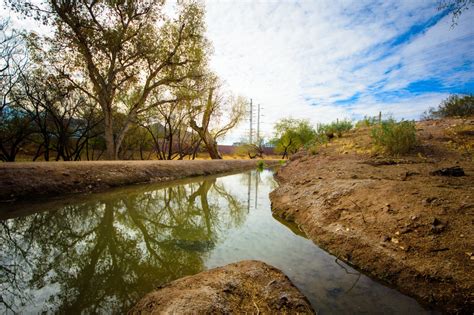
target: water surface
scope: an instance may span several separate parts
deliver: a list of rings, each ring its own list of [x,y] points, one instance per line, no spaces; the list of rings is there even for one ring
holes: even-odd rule
[[[281,269],[306,296],[320,314],[366,313],[401,314],[428,313],[415,300],[372,280],[320,249],[296,230],[288,227],[272,217],[268,195],[275,186],[271,171],[253,171],[230,176],[201,178],[194,182],[180,183],[165,187],[157,185],[136,186],[105,193],[77,197],[63,201],[34,204],[7,210],[0,208],[0,271],[0,312],[37,313],[124,313],[144,295],[156,287],[183,276],[191,275],[210,268],[245,259],[258,259]]]

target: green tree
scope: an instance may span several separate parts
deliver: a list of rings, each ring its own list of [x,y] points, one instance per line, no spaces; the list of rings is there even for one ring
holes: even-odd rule
[[[274,127],[275,131],[275,136],[271,141],[275,148],[276,152],[281,153],[283,158],[288,158],[289,154],[294,154],[302,147],[311,143],[316,136],[317,132],[311,125],[308,120],[304,120],[289,118],[284,118],[277,122]]]
[[[463,117],[470,116],[474,115],[474,95],[450,95],[447,99],[443,100],[437,109],[431,107],[424,115],[426,119],[435,118],[454,117],[458,116]]]

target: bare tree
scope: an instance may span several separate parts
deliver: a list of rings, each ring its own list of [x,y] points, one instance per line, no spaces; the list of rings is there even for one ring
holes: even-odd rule
[[[0,20],[0,95],[1,99],[0,104],[0,160],[7,161],[15,161],[17,155],[28,137],[32,132],[29,119],[16,105],[18,100],[13,96],[14,90],[18,87],[19,81],[19,73],[27,66],[27,57],[24,43],[20,33],[10,29],[10,24],[9,20]]]

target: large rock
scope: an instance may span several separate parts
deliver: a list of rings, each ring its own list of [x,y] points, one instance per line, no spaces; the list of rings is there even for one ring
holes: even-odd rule
[[[309,302],[304,296],[281,271],[260,261],[242,261],[176,280],[148,294],[130,310],[128,314],[157,314],[170,313],[175,314],[190,313],[194,314],[213,313],[304,313],[314,314],[314,312]]]

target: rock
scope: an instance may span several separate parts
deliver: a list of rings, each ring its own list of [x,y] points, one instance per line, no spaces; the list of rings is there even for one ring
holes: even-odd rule
[[[444,231],[446,226],[445,224],[438,219],[436,218],[434,218],[432,222],[431,228],[431,232],[435,234],[438,234]]]
[[[312,307],[304,296],[281,271],[262,262],[256,261],[243,261],[202,272],[193,276],[185,277],[174,281],[148,294],[143,298],[130,310],[128,314],[206,314],[211,313],[215,314],[230,313],[289,313],[314,314]]]
[[[461,167],[457,166],[453,166],[455,167],[444,168],[440,169],[430,172],[430,175],[435,176],[449,176],[456,177],[465,176],[465,172],[464,171]]]
[[[438,198],[434,197],[429,197],[422,200],[422,205],[424,206],[428,206],[432,204],[432,202],[433,202]]]

